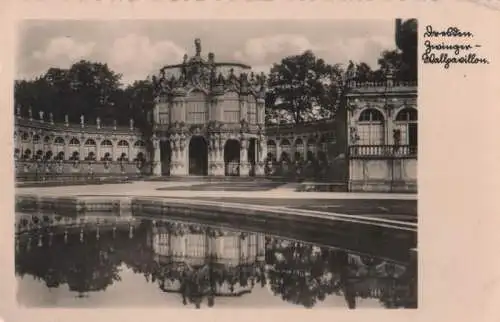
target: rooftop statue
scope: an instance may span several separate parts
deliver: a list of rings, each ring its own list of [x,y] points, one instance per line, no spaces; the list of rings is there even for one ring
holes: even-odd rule
[[[196,56],[200,56],[201,52],[201,40],[198,38],[195,39]]]

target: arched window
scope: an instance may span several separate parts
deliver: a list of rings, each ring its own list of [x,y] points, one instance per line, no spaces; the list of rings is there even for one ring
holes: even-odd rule
[[[316,140],[313,138],[309,138],[307,142],[307,151],[313,153],[311,154],[316,155],[317,151],[317,147]]]
[[[111,161],[113,160],[112,155],[113,145],[111,141],[107,139],[106,139],[102,141],[100,145],[100,155],[99,157],[101,161]]]
[[[143,141],[139,140],[134,143],[134,147],[141,147],[145,146],[145,143]]]
[[[117,145],[116,154],[118,160],[128,161],[128,159],[127,157],[129,153],[128,148],[129,150],[129,143],[125,140],[120,140]]]
[[[54,140],[53,148],[54,152],[55,155],[57,156],[60,152],[64,151],[64,147],[65,143],[64,139],[61,137],[56,137]]]
[[[129,145],[129,143],[128,142],[124,140],[120,140],[118,143],[118,146],[123,147],[128,147]]]
[[[267,143],[268,156],[270,154],[274,157],[278,156],[277,155],[277,150],[275,141],[271,140],[268,140]]]
[[[106,146],[112,146],[112,142],[111,141],[106,139],[107,140],[103,140],[101,143],[101,147]]]
[[[21,136],[23,142],[24,140],[25,142],[29,140],[29,134],[25,132],[23,132]]]
[[[59,145],[64,145],[65,143],[64,139],[61,137],[56,137],[54,140],[54,144]]]
[[[96,146],[96,143],[94,139],[89,138],[89,140],[88,138],[85,142],[85,146]]]
[[[359,145],[380,145],[384,144],[384,117],[381,112],[375,109],[370,108],[365,110],[361,113],[359,117],[358,122]]]
[[[49,136],[45,136],[44,139],[44,143],[49,144],[51,141],[51,137]]]
[[[418,113],[416,109],[412,108],[404,108],[396,115],[395,128],[399,133],[394,132],[393,136],[394,144],[397,145],[409,145],[415,148],[418,144],[418,125],[417,127],[418,119]]]
[[[416,109],[412,108],[404,108],[398,113],[396,117],[396,121],[403,121],[410,122],[417,121],[418,119],[418,113]]]
[[[69,145],[74,145],[72,146],[79,145],[80,145],[80,141],[76,138],[72,138],[69,143]]]
[[[58,152],[55,158],[57,160],[64,160],[65,158],[65,156],[64,151],[59,151],[61,152]]]
[[[305,154],[305,148],[303,140],[301,138],[297,138],[295,142],[295,160],[300,159],[298,158],[302,159]]]
[[[23,159],[26,159],[27,160],[31,158],[31,155],[32,153],[30,149],[26,149],[25,151],[24,149]]]
[[[97,145],[95,140],[91,138],[90,138],[85,141],[84,146],[83,156],[85,160],[94,160],[96,159],[95,156]]]
[[[41,138],[40,137],[39,135],[34,135],[33,137],[33,141],[31,141],[35,144],[38,144],[39,143]]]
[[[288,157],[290,155],[290,151],[291,147],[290,141],[287,139],[282,139],[280,146],[282,153],[286,153]]]

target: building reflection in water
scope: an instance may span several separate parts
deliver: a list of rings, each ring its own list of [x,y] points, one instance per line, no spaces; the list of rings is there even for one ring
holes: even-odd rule
[[[58,216],[18,215],[16,246],[16,273],[20,276],[29,275],[44,282],[47,288],[57,288],[65,284],[80,297],[89,296],[90,292],[105,291],[110,285],[121,281],[119,267],[124,264],[138,274],[143,275],[147,283],[155,283],[164,292],[178,294],[183,303],[199,308],[203,305],[210,307],[216,304],[216,299],[222,297],[241,297],[242,301],[256,287],[270,289],[271,293],[287,302],[311,308],[319,301],[323,301],[329,296],[343,296],[348,308],[355,308],[357,298],[376,298],[386,308],[407,307],[416,307],[416,265],[399,264],[349,253],[342,250],[246,232],[191,223],[161,220],[141,220],[130,218],[111,218],[89,217],[69,219]]]

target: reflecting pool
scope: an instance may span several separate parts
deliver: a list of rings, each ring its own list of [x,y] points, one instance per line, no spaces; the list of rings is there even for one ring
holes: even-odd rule
[[[280,237],[275,232],[269,234],[193,222],[132,216],[115,216],[111,214],[98,214],[71,216],[18,213],[16,217],[16,272],[18,283],[18,304],[29,307],[76,307],[81,308],[146,306],[172,308],[242,307],[267,308],[296,306],[310,308],[342,307],[349,308],[416,308],[416,264],[360,254],[337,247]]]

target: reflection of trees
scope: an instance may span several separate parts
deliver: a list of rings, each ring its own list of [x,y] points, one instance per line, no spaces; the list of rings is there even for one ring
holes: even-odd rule
[[[185,305],[192,304],[199,309],[205,298],[209,307],[213,306],[217,296],[240,296],[248,292],[258,283],[263,288],[267,283],[273,293],[288,302],[310,308],[332,294],[344,297],[349,308],[356,308],[356,298],[377,298],[385,308],[416,307],[416,293],[412,289],[416,284],[416,264],[407,269],[376,259],[349,254],[338,249],[324,248],[296,242],[267,238],[265,264],[257,260],[235,264],[221,263],[214,253],[207,250],[199,260],[190,262],[178,257],[155,254],[152,245],[152,222],[143,221],[130,238],[128,229],[112,232],[103,228],[97,239],[95,230],[87,231],[77,227],[70,229],[66,240],[62,231],[45,227],[45,231],[33,230],[18,238],[19,248],[16,252],[16,274],[23,276],[27,274],[45,282],[47,287],[54,289],[66,283],[71,290],[83,296],[87,292],[102,291],[120,279],[118,267],[123,262],[136,273],[144,275],[146,281],[154,283],[163,291],[179,293]],[[205,248],[210,246],[209,240],[224,235],[224,230],[198,225],[167,222],[161,225],[173,236],[196,234],[206,236]],[[243,240],[252,234],[240,233],[239,237]],[[85,235],[80,239],[83,230]]]
[[[323,301],[327,295],[335,294],[344,296],[347,306],[352,309],[356,308],[356,298],[377,298],[386,308],[405,307],[414,307],[415,303],[410,301],[408,286],[415,273],[401,268],[397,269],[395,265],[368,257],[353,256],[344,251],[319,247],[293,242],[274,241],[269,244],[267,258],[269,282],[271,289],[275,295],[280,295],[283,300],[306,307],[312,307],[319,301]]]
[[[338,276],[337,272],[331,270],[330,264],[333,253],[316,247],[295,242],[284,242],[282,243],[274,242],[268,250],[274,257],[268,257],[269,268],[267,272],[271,289],[275,295],[280,295],[283,300],[310,308],[316,304],[318,300],[323,302],[326,296],[338,291]]]
[[[16,254],[16,273],[21,276],[31,275],[36,279],[43,280],[48,287],[58,287],[63,284],[67,284],[70,290],[78,293],[82,296],[87,292],[104,290],[115,281],[120,281],[118,267],[121,262],[113,250],[120,246],[115,244],[120,240],[111,238],[111,234],[101,234],[99,239],[95,238],[86,238],[80,241],[78,231],[65,241],[63,234],[57,234],[46,232],[41,235],[31,233],[32,237],[24,236],[20,244],[19,250]]]

